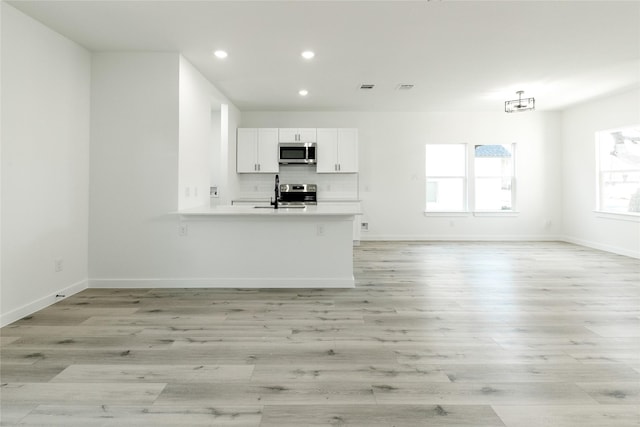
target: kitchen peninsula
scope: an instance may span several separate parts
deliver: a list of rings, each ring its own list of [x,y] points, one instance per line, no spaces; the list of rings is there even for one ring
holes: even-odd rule
[[[320,205],[315,206],[270,208],[266,206],[230,206],[206,207],[183,210],[179,212],[184,229],[188,231],[188,237],[199,249],[201,258],[194,263],[200,270],[201,277],[210,277],[201,279],[201,286],[263,288],[349,288],[355,286],[353,274],[353,223],[355,216],[361,213],[358,208],[350,206]],[[207,254],[216,253],[214,258],[208,259]]]

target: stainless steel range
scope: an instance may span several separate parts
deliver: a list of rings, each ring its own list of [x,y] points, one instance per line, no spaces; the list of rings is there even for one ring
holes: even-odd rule
[[[279,188],[280,192],[279,203],[284,206],[311,205],[317,205],[317,185],[313,184],[280,184]]]

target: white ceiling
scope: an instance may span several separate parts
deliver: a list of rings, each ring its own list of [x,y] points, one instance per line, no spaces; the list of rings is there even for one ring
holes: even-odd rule
[[[515,90],[525,90],[525,96],[535,96],[537,110],[557,110],[593,98],[640,86],[640,1],[625,1],[266,1],[17,1],[7,2],[92,51],[176,51],[181,53],[241,110],[422,111],[503,111],[505,100],[517,98]],[[227,49],[229,57],[222,61],[212,56],[213,49]],[[304,49],[314,50],[317,56],[309,62],[300,57]],[[397,84],[415,84],[412,91],[396,91]],[[375,90],[365,92],[359,89],[360,83],[376,84]],[[310,90],[306,99],[297,94],[301,87]]]

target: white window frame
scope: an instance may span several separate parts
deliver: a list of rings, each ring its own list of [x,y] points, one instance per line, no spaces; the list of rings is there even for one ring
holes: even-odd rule
[[[637,125],[625,126],[597,131],[594,136],[595,142],[595,169],[594,173],[595,183],[595,207],[594,211],[598,217],[608,219],[614,219],[627,220],[635,222],[640,222],[640,212],[623,212],[607,210],[603,205],[603,193],[602,189],[603,175],[606,173],[611,173],[611,170],[602,171],[601,167],[600,148],[600,134],[640,128],[640,124]],[[614,171],[618,173],[622,171]]]
[[[451,143],[451,145],[465,145],[465,176],[463,177],[463,210],[459,211],[449,211],[427,210],[427,187],[429,179],[438,179],[455,178],[457,177],[428,175],[428,171],[425,170],[425,176],[423,196],[424,216],[464,216],[471,215],[480,217],[483,216],[496,216],[501,217],[514,216],[518,216],[517,203],[517,142],[500,144],[498,143],[479,143],[475,144],[467,143]],[[511,151],[513,155],[511,185],[512,209],[508,210],[479,210],[475,209],[475,191],[476,187],[475,160],[475,147],[478,145],[498,145],[511,146]],[[447,143],[427,143],[425,146],[425,154],[427,145],[444,145]]]

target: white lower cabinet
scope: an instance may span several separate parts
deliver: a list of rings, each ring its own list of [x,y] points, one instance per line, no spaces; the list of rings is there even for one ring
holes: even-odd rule
[[[278,128],[238,128],[237,133],[237,173],[279,173],[278,152]]]
[[[350,128],[319,128],[317,131],[317,173],[358,173],[358,130]]]

